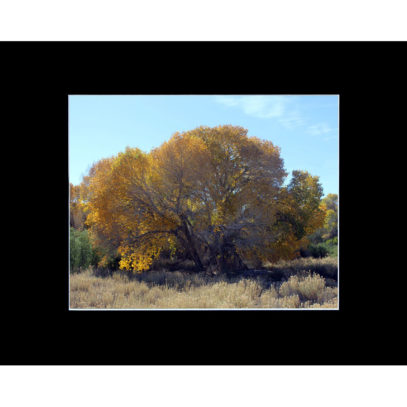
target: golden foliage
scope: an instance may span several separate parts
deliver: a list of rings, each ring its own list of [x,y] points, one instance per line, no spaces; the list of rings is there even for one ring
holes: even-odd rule
[[[182,133],[176,133],[166,142],[147,154],[136,148],[128,148],[117,156],[102,160],[93,166],[86,180],[86,210],[88,214],[86,223],[90,228],[93,242],[121,255],[120,268],[137,272],[147,270],[162,250],[173,250],[179,247],[194,261],[198,268],[203,268],[203,254],[210,252],[212,261],[216,261],[221,269],[231,259],[255,257],[264,260],[294,257],[299,248],[306,243],[305,236],[321,226],[325,217],[323,208],[319,206],[320,196],[318,178],[302,172],[295,172],[289,188],[281,187],[286,175],[279,149],[270,142],[247,136],[247,130],[236,126],[219,126],[214,128],[204,127]]]

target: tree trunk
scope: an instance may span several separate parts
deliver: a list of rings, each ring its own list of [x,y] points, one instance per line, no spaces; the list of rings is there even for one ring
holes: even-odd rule
[[[227,273],[239,271],[243,270],[247,270],[247,267],[242,260],[237,252],[234,244],[227,242],[222,246],[221,263],[221,268],[222,272],[226,272]]]
[[[204,269],[203,264],[200,257],[197,249],[192,235],[189,229],[189,225],[184,220],[182,226],[182,231],[184,232],[186,245],[186,249],[194,262],[196,266],[199,271],[203,271]]]
[[[213,272],[222,273],[229,273],[248,269],[242,260],[237,252],[234,244],[227,241],[225,241],[218,245],[213,245],[211,248],[211,256],[209,262],[209,267]]]

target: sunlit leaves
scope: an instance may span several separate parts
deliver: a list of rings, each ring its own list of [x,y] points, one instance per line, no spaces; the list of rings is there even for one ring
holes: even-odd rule
[[[154,259],[164,250],[174,253],[178,247],[201,268],[205,262],[215,262],[221,270],[229,260],[225,257],[235,258],[238,265],[241,257],[271,260],[281,257],[292,257],[304,242],[304,236],[319,227],[324,220],[325,211],[320,208],[321,189],[317,178],[302,172],[294,172],[292,181],[287,188],[282,187],[286,175],[279,149],[270,142],[248,136],[244,128],[233,126],[221,126],[213,128],[202,127],[183,133],[177,133],[159,147],[146,154],[137,148],[128,148],[117,156],[102,160],[95,164],[86,178],[86,197],[82,198],[88,212],[87,222],[94,242],[121,256],[120,268],[139,272],[149,269]],[[210,257],[204,260],[208,252]]]

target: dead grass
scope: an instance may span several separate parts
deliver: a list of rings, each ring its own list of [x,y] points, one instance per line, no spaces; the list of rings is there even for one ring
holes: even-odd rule
[[[70,275],[70,308],[103,309],[139,309],[186,308],[190,309],[199,308],[331,308],[337,308],[338,302],[338,289],[333,283],[327,284],[327,280],[323,277],[310,271],[306,271],[302,268],[297,274],[289,276],[285,281],[273,282],[269,279],[272,270],[259,275],[253,274],[252,278],[245,276],[225,277],[218,276],[212,277],[202,274],[191,274],[179,272],[168,272],[164,271],[150,272],[134,276],[119,272],[105,278],[99,277],[90,269],[84,272]],[[292,265],[287,263],[284,270],[287,275],[294,271],[290,269],[301,268],[299,264]],[[319,259],[320,263],[326,259]],[[284,267],[281,263],[278,267]]]
[[[323,277],[332,280],[337,280],[338,268],[338,259],[334,257],[316,258],[308,257],[310,258],[299,258],[294,260],[286,261],[282,260],[274,264],[266,263],[264,266],[273,274],[278,278],[288,278],[305,270],[309,271],[313,273],[317,273]]]

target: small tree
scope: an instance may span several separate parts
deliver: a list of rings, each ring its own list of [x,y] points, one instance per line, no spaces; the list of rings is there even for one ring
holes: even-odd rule
[[[80,231],[70,227],[70,271],[75,272],[88,267],[95,262],[96,259],[94,251],[89,240],[88,234],[86,230]]]

